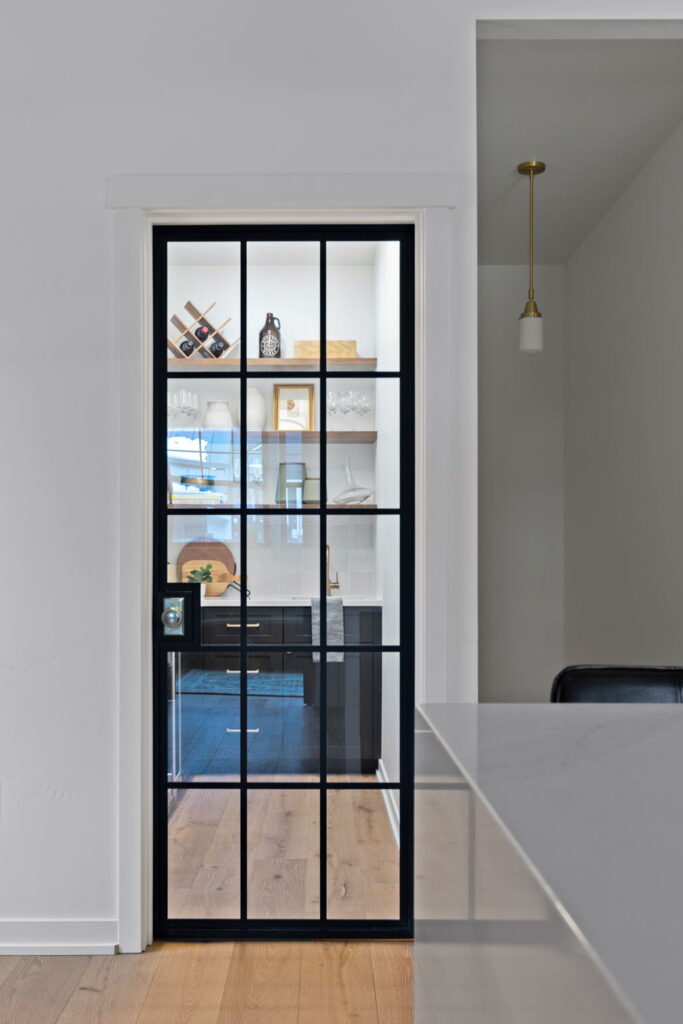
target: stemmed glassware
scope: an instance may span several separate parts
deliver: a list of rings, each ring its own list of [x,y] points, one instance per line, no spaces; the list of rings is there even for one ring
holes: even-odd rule
[[[330,417],[340,415],[346,418],[350,414],[356,414],[362,417],[366,417],[372,412],[373,404],[368,392],[350,389],[343,392],[329,391],[327,397],[327,412]]]

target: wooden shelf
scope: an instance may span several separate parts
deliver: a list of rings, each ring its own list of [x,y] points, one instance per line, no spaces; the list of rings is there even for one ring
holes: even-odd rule
[[[247,435],[247,445],[270,444],[320,444],[320,431],[256,431],[248,430]],[[374,444],[377,440],[377,431],[327,431],[327,442],[333,444]],[[239,440],[240,430],[236,429],[229,432],[235,437],[230,450],[227,446],[219,451],[215,448],[209,448],[208,454],[228,453],[239,449]],[[169,449],[169,458],[192,451],[188,449]],[[204,434],[210,432],[211,428],[201,428]],[[170,428],[181,432],[184,428]]]
[[[228,370],[239,371],[241,360],[235,357],[225,357],[211,360],[203,358],[191,357],[187,358],[169,358],[167,362],[169,371],[202,371],[216,372]],[[276,369],[280,367],[284,369],[317,369],[320,364],[320,360],[316,358],[247,358],[247,364],[248,368]],[[355,358],[327,358],[327,367],[351,367],[375,370],[378,361],[374,358],[357,357]]]
[[[238,514],[239,507],[212,503],[194,504],[183,502],[176,505],[167,505],[168,511],[175,512],[182,508],[188,508],[198,511],[219,509],[227,514]],[[361,509],[378,509],[376,504],[363,503],[352,505],[341,505],[329,504],[327,508],[350,510]],[[262,505],[247,505],[247,514],[257,513],[261,510],[276,509],[285,509],[283,504],[264,504]],[[292,507],[287,510],[296,515],[299,511],[320,510],[321,505],[307,503],[301,506]]]

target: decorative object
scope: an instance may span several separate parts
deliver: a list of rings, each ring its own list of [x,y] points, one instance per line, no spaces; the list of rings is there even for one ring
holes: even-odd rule
[[[212,574],[213,564],[209,563],[187,573],[187,577],[186,581],[192,583],[208,583],[213,581]]]
[[[184,308],[194,319],[188,326],[176,313],[169,320],[180,333],[174,340],[167,336],[167,347],[173,356],[180,359],[186,359],[198,355],[205,359],[219,358],[228,354],[237,347],[240,341],[239,337],[232,342],[228,341],[221,332],[226,325],[232,321],[231,316],[216,328],[207,320],[207,315],[217,303],[213,302],[203,312],[189,300],[185,304]]]
[[[259,358],[281,358],[281,324],[279,318],[275,317],[273,313],[267,313],[266,320],[263,327],[259,333]]]
[[[212,580],[206,584],[206,593],[210,598],[222,595],[230,585],[241,583],[241,578],[236,572],[236,562],[229,548],[221,542],[215,541],[192,541],[184,545],[178,556],[177,563],[178,571],[177,575],[180,582],[196,582],[190,578],[195,571],[205,569],[207,564],[211,564],[211,572]]]
[[[293,507],[300,507],[303,503],[304,486],[306,478],[306,464],[301,462],[280,462],[279,467],[275,498],[275,503]]]
[[[345,416],[350,413],[354,413],[364,417],[370,414],[373,408],[370,393],[362,391],[349,390],[345,392],[328,391],[326,407],[327,413],[332,417],[338,414]]]
[[[181,388],[180,390],[168,396],[168,412],[169,416],[176,415],[184,416],[190,419],[195,419],[199,411],[199,400],[196,394],[185,389]]]
[[[338,340],[327,340],[325,344],[326,359],[357,359],[357,340],[344,341]],[[321,352],[321,341],[294,341],[293,346],[294,358],[308,358],[319,359]]]
[[[190,571],[187,576],[187,582],[200,584],[200,601],[203,602],[207,594],[207,584],[213,581],[212,572],[212,563],[206,565]]]
[[[274,404],[273,421],[275,430],[292,431],[313,431],[315,419],[314,404],[314,384],[274,384]]]
[[[303,504],[320,505],[320,477],[308,477],[304,480],[303,491]]]
[[[208,401],[204,418],[203,427],[218,430],[233,430],[233,420],[228,402],[224,401]]]
[[[353,476],[350,457],[343,461],[347,485],[345,489],[329,502],[333,505],[351,505],[362,504],[372,497],[373,492],[358,485]]]
[[[267,412],[267,407],[265,397],[258,387],[253,386],[247,388],[246,430],[251,430],[262,431],[265,427]]]
[[[519,164],[517,170],[521,174],[529,177],[529,279],[528,298],[520,319],[519,346],[521,352],[531,354],[543,351],[543,328],[542,317],[535,300],[534,285],[534,182],[535,176],[543,173],[547,166],[541,161],[532,160]]]

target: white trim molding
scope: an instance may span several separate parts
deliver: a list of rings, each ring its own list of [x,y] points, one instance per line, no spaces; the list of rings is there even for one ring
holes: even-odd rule
[[[0,919],[0,955],[100,955],[111,954],[117,952],[118,922],[110,919],[18,920]]]
[[[476,700],[476,547],[476,330],[455,334],[453,255],[459,183],[452,175],[123,175],[109,179],[106,203],[116,211],[117,314],[119,414],[119,903],[119,947],[122,952],[142,951],[152,938],[151,882],[152,864],[152,615],[151,415],[152,397],[151,237],[153,224],[326,223],[411,223],[416,231],[416,483],[416,698],[419,703],[447,699]],[[447,506],[455,494],[467,513],[456,517]],[[131,578],[130,566],[140,565],[139,579]],[[456,680],[448,692],[448,674]]]

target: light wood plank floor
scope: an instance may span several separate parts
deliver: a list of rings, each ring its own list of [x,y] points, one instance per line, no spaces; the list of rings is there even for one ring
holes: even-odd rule
[[[297,918],[316,919],[320,914],[319,871],[319,792],[315,790],[250,790],[248,802],[248,916],[275,919]],[[229,790],[187,790],[169,819],[169,917],[174,918],[234,918],[239,916],[239,792]],[[396,919],[399,915],[399,852],[381,791],[332,790],[328,792],[328,916],[333,919]]]
[[[317,942],[313,943],[226,943],[184,944],[156,943],[143,954],[95,957],[0,957],[0,1023],[5,1024],[352,1024],[412,1024],[412,944],[408,942]]]

